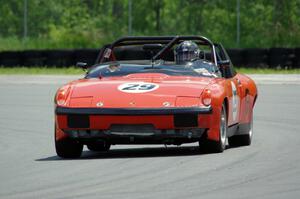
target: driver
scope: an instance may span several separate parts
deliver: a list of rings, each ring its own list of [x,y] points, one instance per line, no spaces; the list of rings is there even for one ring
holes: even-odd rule
[[[201,51],[196,43],[192,41],[183,41],[174,49],[175,63],[178,65],[185,65],[185,67],[193,68],[194,71],[202,75],[207,76],[219,76],[221,75],[217,67],[212,63],[208,62],[204,60],[201,60],[199,56]]]
[[[180,65],[182,64],[186,64],[186,63],[194,60],[199,58],[200,50],[195,42],[191,41],[183,41],[176,47],[174,51],[175,59],[176,64]]]

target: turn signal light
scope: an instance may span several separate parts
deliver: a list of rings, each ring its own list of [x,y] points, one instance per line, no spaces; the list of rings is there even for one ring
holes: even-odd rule
[[[212,105],[211,104],[212,99],[211,98],[211,91],[209,89],[205,89],[203,92],[202,97],[202,101],[203,105],[208,106]]]

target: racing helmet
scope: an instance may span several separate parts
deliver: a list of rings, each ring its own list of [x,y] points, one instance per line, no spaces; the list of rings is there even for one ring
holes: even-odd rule
[[[184,64],[187,62],[192,61],[198,58],[199,58],[200,50],[195,42],[191,41],[183,41],[175,48],[174,53],[174,59],[176,64]]]

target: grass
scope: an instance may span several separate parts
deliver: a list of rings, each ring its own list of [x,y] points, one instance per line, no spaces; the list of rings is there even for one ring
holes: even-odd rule
[[[0,47],[0,51],[17,51],[31,49],[49,49],[62,48],[65,46],[58,46],[52,41],[48,39],[33,39],[29,38],[25,40],[19,39],[15,37],[1,38],[0,36],[0,43],[1,43]]]
[[[300,74],[300,68],[298,69],[276,69],[260,68],[246,68],[242,67],[240,68],[236,68],[237,71],[241,73],[248,74]]]
[[[39,67],[9,67],[11,68],[5,67],[0,67],[0,75],[13,75],[17,74],[32,75],[73,75],[84,74],[84,70],[83,72],[82,69],[73,67],[55,68]],[[241,67],[243,68],[236,68],[237,71],[246,74],[300,74],[300,69],[261,69],[247,68]]]
[[[77,48],[75,49],[82,48],[98,48],[103,45],[104,41],[100,39],[85,38],[71,37],[73,38],[67,37],[66,39],[54,40],[50,38],[32,38],[22,39],[15,37],[5,37],[7,38],[0,37],[0,51],[12,51],[33,50],[46,49],[72,49]],[[110,38],[107,39],[110,40]]]
[[[13,75],[17,74],[32,75],[70,75],[84,74],[84,72],[82,69],[73,67],[57,68],[36,67],[13,67],[9,68],[5,67],[0,67],[0,75]]]

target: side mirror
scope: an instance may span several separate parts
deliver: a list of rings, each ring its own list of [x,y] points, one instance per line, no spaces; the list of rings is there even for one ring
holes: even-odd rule
[[[79,67],[83,69],[83,70],[87,70],[88,67],[87,63],[83,62],[77,62],[76,65],[76,67]]]

